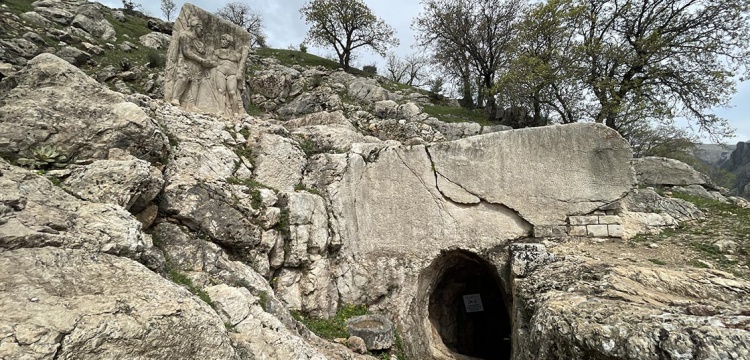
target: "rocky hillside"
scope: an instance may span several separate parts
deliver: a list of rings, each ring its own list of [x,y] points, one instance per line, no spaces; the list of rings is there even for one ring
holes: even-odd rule
[[[730,195],[684,163],[660,158],[633,159],[628,144],[612,130],[590,123],[511,131],[475,122],[454,122],[473,116],[420,91],[336,69],[323,59],[285,50],[259,49],[248,72],[246,104],[251,114],[235,120],[180,110],[161,99],[160,50],[148,51],[148,38],[169,39],[168,28],[156,21],[78,0],[3,1],[0,7],[0,70],[0,346],[0,358],[59,359],[139,358],[168,359],[464,359],[468,358],[557,359],[750,359],[750,204]],[[361,327],[396,330],[373,344],[367,334],[346,328],[345,321],[368,312],[386,316],[380,327],[363,320]],[[470,311],[465,295],[483,302]]]
[[[750,198],[750,142],[739,142],[734,150],[726,161],[722,163],[721,167],[725,170],[735,175],[735,180],[731,191],[738,196],[742,196],[746,198]]]

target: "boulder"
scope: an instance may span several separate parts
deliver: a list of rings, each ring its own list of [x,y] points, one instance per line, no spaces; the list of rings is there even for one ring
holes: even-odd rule
[[[374,79],[363,79],[359,78],[348,84],[348,95],[355,99],[356,99],[367,104],[371,104],[383,100],[389,100],[391,97],[390,93],[386,90],[378,85]]]
[[[139,37],[139,41],[143,46],[154,49],[167,49],[171,41],[171,36],[163,33],[157,32],[153,32]]]
[[[71,26],[79,28],[96,37],[108,42],[116,40],[117,35],[115,30],[111,24],[106,20],[102,12],[103,10],[96,4],[86,4],[79,7],[75,16],[70,23]]]
[[[381,100],[374,103],[374,109],[373,113],[377,116],[381,118],[392,118],[398,116],[398,105],[395,101],[391,100]]]
[[[278,114],[285,118],[290,118],[297,117],[308,114],[326,111],[331,112],[342,110],[344,106],[339,96],[330,88],[323,86],[301,94],[288,103],[284,105],[277,110]]]
[[[76,160],[107,158],[110,149],[117,148],[125,150],[135,157],[151,162],[162,161],[166,158],[169,150],[168,140],[158,125],[138,106],[126,100],[123,95],[111,91],[86,75],[82,71],[52,54],[42,54],[30,61],[27,67],[12,77],[11,87],[0,90],[0,154],[13,159],[27,155],[31,150],[44,144],[55,147],[62,153]]]
[[[132,158],[125,160],[97,160],[89,165],[75,168],[63,182],[63,187],[72,193],[86,200],[119,205],[135,214],[139,213],[160,193],[164,183],[161,172],[156,168],[151,166],[147,161]]]
[[[47,26],[51,25],[50,21],[48,21],[45,17],[38,13],[34,11],[31,11],[21,14],[21,18],[36,25],[41,26]]]
[[[19,249],[0,253],[0,327],[3,345],[0,349],[0,357],[17,359],[32,358],[98,359],[103,358],[210,358],[239,359],[233,347],[224,324],[210,306],[186,290],[168,281],[134,261],[106,254],[46,247],[39,249]]]
[[[655,157],[646,157],[633,159],[633,167],[635,168],[638,184],[649,186],[678,186],[699,185],[711,188],[715,187],[707,176],[699,172],[690,166],[677,160],[667,158]]]
[[[449,123],[441,121],[435,118],[429,118],[424,122],[431,126],[444,135],[447,140],[456,140],[482,133],[482,126],[477,123],[471,122],[465,122]]]
[[[81,249],[124,256],[147,262],[152,250],[151,236],[141,233],[141,224],[120,206],[101,203],[93,203],[82,201],[55,185],[46,178],[35,173],[9,164],[0,159],[0,204],[3,214],[3,220],[0,224],[0,249],[10,250],[21,248],[55,247]]]
[[[3,57],[8,58],[20,57],[26,59],[30,59],[37,55],[41,52],[38,46],[32,42],[24,38],[13,38],[15,39],[4,40],[0,40],[0,45],[5,49],[7,54]]]
[[[685,267],[678,269],[655,268],[599,262],[581,257],[567,257],[538,269],[523,279],[514,280],[513,322],[514,326],[513,358],[521,360],[574,359],[631,359],[654,360],[668,358],[701,359],[744,358],[750,357],[750,351],[746,346],[750,341],[747,323],[750,319],[742,310],[749,306],[746,294],[750,291],[750,283],[723,272]]]
[[[66,61],[75,66],[81,66],[87,64],[91,57],[92,56],[88,53],[80,50],[74,47],[69,46],[65,46],[56,52],[56,56]]]
[[[156,18],[149,18],[147,21],[147,27],[151,30],[157,32],[163,33],[167,35],[172,35],[173,26],[174,24],[170,22],[166,22]]]
[[[289,192],[293,191],[295,186],[301,182],[303,170],[306,164],[306,159],[305,155],[294,142],[279,135],[271,134],[262,134],[254,147],[253,153],[255,158],[255,180],[276,190]]]

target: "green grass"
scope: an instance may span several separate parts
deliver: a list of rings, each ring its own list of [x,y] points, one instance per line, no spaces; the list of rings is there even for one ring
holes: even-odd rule
[[[32,6],[33,0],[0,0],[0,4],[6,4],[10,10],[15,13],[19,14],[35,10]]]
[[[423,105],[423,111],[433,117],[437,118],[442,121],[450,123],[463,122],[476,122],[483,126],[497,125],[488,120],[484,110],[480,109],[467,109],[462,107],[438,105]]]
[[[118,21],[112,17],[110,13],[106,13],[105,16],[107,20],[111,23],[117,34],[117,44],[127,40],[134,44],[138,44],[138,37],[151,33],[151,31],[147,25],[147,21],[143,18],[129,15],[125,15],[126,22]]]
[[[345,305],[340,307],[337,313],[332,317],[328,319],[317,318],[304,315],[296,311],[292,311],[292,316],[297,320],[304,324],[308,329],[320,337],[330,340],[337,338],[347,338],[350,336],[346,331],[345,321],[350,318],[355,316],[366,315],[368,312],[366,306],[362,305]]]
[[[667,264],[667,263],[661,260],[657,259],[649,259],[647,260],[657,265],[661,265],[662,266]]]
[[[692,203],[702,210],[710,214],[712,217],[720,219],[731,219],[732,227],[724,229],[741,236],[750,236],[750,209],[743,209],[729,203],[724,203],[716,200],[703,198],[690,195],[678,192],[673,192],[673,197],[681,199]]]
[[[246,193],[249,193],[251,196],[251,203],[252,207],[256,209],[260,209],[261,205],[261,200],[260,193],[259,189],[264,188],[270,189],[271,188],[261,183],[249,178],[243,178],[231,177],[226,180],[228,184],[239,185],[244,185],[247,189]]]
[[[184,274],[174,269],[170,269],[168,273],[169,279],[176,284],[181,285],[185,287],[192,293],[198,297],[209,305],[213,307],[214,304],[209,295],[204,291],[200,288],[194,285],[191,279]]]
[[[307,66],[317,66],[319,65],[329,69],[337,69],[341,67],[337,62],[311,54],[293,50],[267,48],[259,48],[255,50],[257,55],[264,57],[270,57],[278,59],[284,66],[300,65]]]
[[[335,70],[343,67],[336,61],[331,60],[316,55],[295,50],[266,48],[257,48],[255,50],[256,54],[262,57],[269,57],[278,59],[282,65],[287,66],[299,65],[306,66],[322,66],[328,69]],[[346,71],[355,75],[367,77],[373,77],[374,75],[366,73],[360,69],[352,67]]]

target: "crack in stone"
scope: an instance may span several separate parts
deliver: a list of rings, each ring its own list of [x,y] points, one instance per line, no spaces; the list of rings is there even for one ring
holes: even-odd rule
[[[414,176],[418,179],[433,200],[440,210],[441,215],[445,213],[454,221],[458,222],[457,221],[450,212],[446,210],[444,206],[438,199],[430,190],[430,188],[426,182],[422,179],[420,175],[405,162],[400,153],[396,150],[394,150],[396,155],[406,168],[410,170]],[[425,146],[425,151],[429,159],[429,153]],[[446,224],[442,216],[441,216],[441,223]],[[437,190],[437,186],[435,185],[435,186]]]
[[[482,204],[487,204],[499,206],[512,212],[517,218],[521,220],[527,225],[533,229],[534,225],[524,218],[519,211],[503,203],[494,202],[486,199],[481,196],[470,191],[463,186],[448,178],[448,177],[437,171],[435,163],[430,152],[429,147],[426,146],[425,149],[427,156],[431,163],[431,167],[435,176],[435,187],[445,200],[457,206],[465,208],[477,207]],[[442,176],[447,181],[455,185],[469,194],[477,198],[481,201],[476,204],[467,204],[458,202],[451,199],[451,198],[441,191],[438,185],[438,176]]]

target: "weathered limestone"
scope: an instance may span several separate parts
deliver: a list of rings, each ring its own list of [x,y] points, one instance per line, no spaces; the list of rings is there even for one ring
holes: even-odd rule
[[[653,185],[684,186],[691,185],[712,186],[711,180],[705,175],[700,173],[690,166],[677,160],[658,157],[646,157],[644,158],[637,158],[632,160],[637,176],[637,180],[639,184],[653,186]]]
[[[76,160],[93,159],[107,159],[110,149],[117,148],[126,150],[135,157],[151,162],[159,161],[167,156],[169,149],[168,140],[159,127],[143,110],[133,103],[127,102],[123,95],[109,90],[67,62],[51,54],[42,54],[29,61],[28,66],[7,80],[8,87],[0,91],[0,154],[11,159],[27,156],[30,150],[43,144],[55,146],[62,154],[74,156]]]
[[[185,4],[175,22],[172,40],[168,50],[165,89],[165,100],[191,111],[200,111],[223,115],[229,117],[238,117],[245,113],[241,92],[243,88],[247,57],[249,50],[250,34],[242,28],[221,19],[191,4]]]
[[[618,199],[630,190],[634,180],[627,163],[632,155],[628,144],[612,130],[595,124],[577,124],[573,126],[554,126],[489,134],[431,146],[428,150],[437,173],[488,203],[502,204],[514,210],[526,220],[535,225],[545,225],[563,223],[567,215],[590,213],[600,206]]]
[[[9,250],[23,248],[55,247],[93,251],[125,256],[148,263],[152,261],[151,256],[152,242],[150,236],[141,232],[141,225],[125,210],[119,206],[109,204],[82,202],[51,183],[48,179],[21,168],[13,166],[0,159],[0,214],[0,249]]]
[[[232,346],[223,322],[208,305],[184,289],[131,260],[106,254],[46,247],[39,249],[19,249],[0,253],[0,357],[11,359],[37,359],[168,358],[239,359]]]
[[[750,357],[750,335],[746,325],[750,318],[742,310],[748,307],[747,295],[750,290],[750,283],[719,271],[687,268],[676,270],[601,263],[576,257],[567,257],[537,269],[526,277],[513,279],[515,297],[513,302],[514,332],[513,359],[521,360],[574,359],[633,359],[654,360],[666,358],[683,359],[740,359]]]

